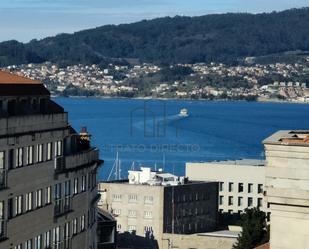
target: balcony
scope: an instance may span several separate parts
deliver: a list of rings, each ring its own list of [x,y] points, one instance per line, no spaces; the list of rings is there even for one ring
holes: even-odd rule
[[[61,173],[69,171],[74,169],[80,167],[87,165],[91,165],[99,160],[99,150],[95,148],[91,148],[91,149],[72,154],[70,155],[57,157],[55,160],[55,169],[56,173]]]
[[[73,211],[72,208],[72,197],[70,196],[66,197],[61,199],[55,200],[54,205],[54,217],[56,218],[67,214],[68,213]]]
[[[0,190],[3,189],[5,189],[7,186],[7,170],[1,169],[0,170]]]
[[[49,249],[72,249],[72,243],[71,238],[67,238],[69,239],[66,239],[62,241],[53,243],[52,247]]]
[[[0,118],[0,135],[11,135],[20,133],[24,133],[36,131],[53,129],[62,128],[67,126],[67,113],[58,113],[56,114],[38,114],[19,116],[13,116],[4,118]]]

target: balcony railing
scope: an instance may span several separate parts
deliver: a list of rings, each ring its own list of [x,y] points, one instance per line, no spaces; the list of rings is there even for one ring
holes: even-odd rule
[[[98,149],[94,148],[91,148],[91,149],[72,154],[73,155],[61,156],[57,157],[55,160],[55,169],[56,173],[61,173],[61,172],[70,170],[76,168],[80,166],[87,165],[91,164],[95,162],[99,159],[99,153]]]
[[[7,186],[7,170],[1,169],[0,170],[0,190],[6,188]]]
[[[67,213],[72,211],[72,197],[70,196],[66,197],[61,199],[55,200],[54,205],[54,217],[58,217],[67,214]]]
[[[65,240],[53,243],[51,249],[72,249],[72,242],[71,238],[67,238],[69,239],[65,239]]]
[[[67,113],[58,113],[54,114],[39,114],[19,116],[15,116],[3,118],[0,117],[0,135],[14,134],[19,133],[26,133],[32,131],[37,131],[44,129],[44,130],[51,129],[62,128],[67,126]]]

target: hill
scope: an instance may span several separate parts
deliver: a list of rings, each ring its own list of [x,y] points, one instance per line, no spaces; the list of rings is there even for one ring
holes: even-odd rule
[[[246,14],[242,13],[234,14],[219,14],[196,17],[169,17],[161,18],[129,24],[103,26],[98,28],[77,32],[73,34],[62,34],[40,40],[34,40],[26,44],[15,41],[0,42],[0,65],[18,64],[25,63],[50,61],[61,64],[93,63],[97,64],[109,62],[114,59],[122,63],[124,58],[138,59],[142,62],[165,63],[170,63],[222,62],[230,64],[235,63],[245,57],[265,56],[271,54],[283,53],[287,51],[309,51],[309,8],[293,9],[285,11],[260,14]]]

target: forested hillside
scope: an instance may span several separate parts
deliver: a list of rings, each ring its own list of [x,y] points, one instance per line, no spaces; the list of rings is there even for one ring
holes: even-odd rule
[[[26,44],[10,41],[0,43],[0,65],[19,64],[24,63],[50,61],[61,64],[94,63],[98,64],[121,58],[135,58],[142,62],[165,63],[185,63],[208,62],[214,61],[228,63],[234,63],[245,57],[259,56],[297,50],[304,51],[309,51],[309,8],[303,8],[265,14],[221,14],[196,17],[168,17],[128,24],[103,26],[98,28],[77,32],[73,34],[62,34],[40,40],[34,40]]]

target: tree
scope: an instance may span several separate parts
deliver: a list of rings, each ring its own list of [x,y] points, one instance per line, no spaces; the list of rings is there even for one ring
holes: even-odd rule
[[[269,242],[269,227],[267,227],[266,220],[266,214],[258,209],[259,208],[254,208],[252,209],[246,209],[245,213],[242,215],[241,219],[242,231],[233,247],[233,249],[252,249],[257,246],[267,242],[268,240]]]

